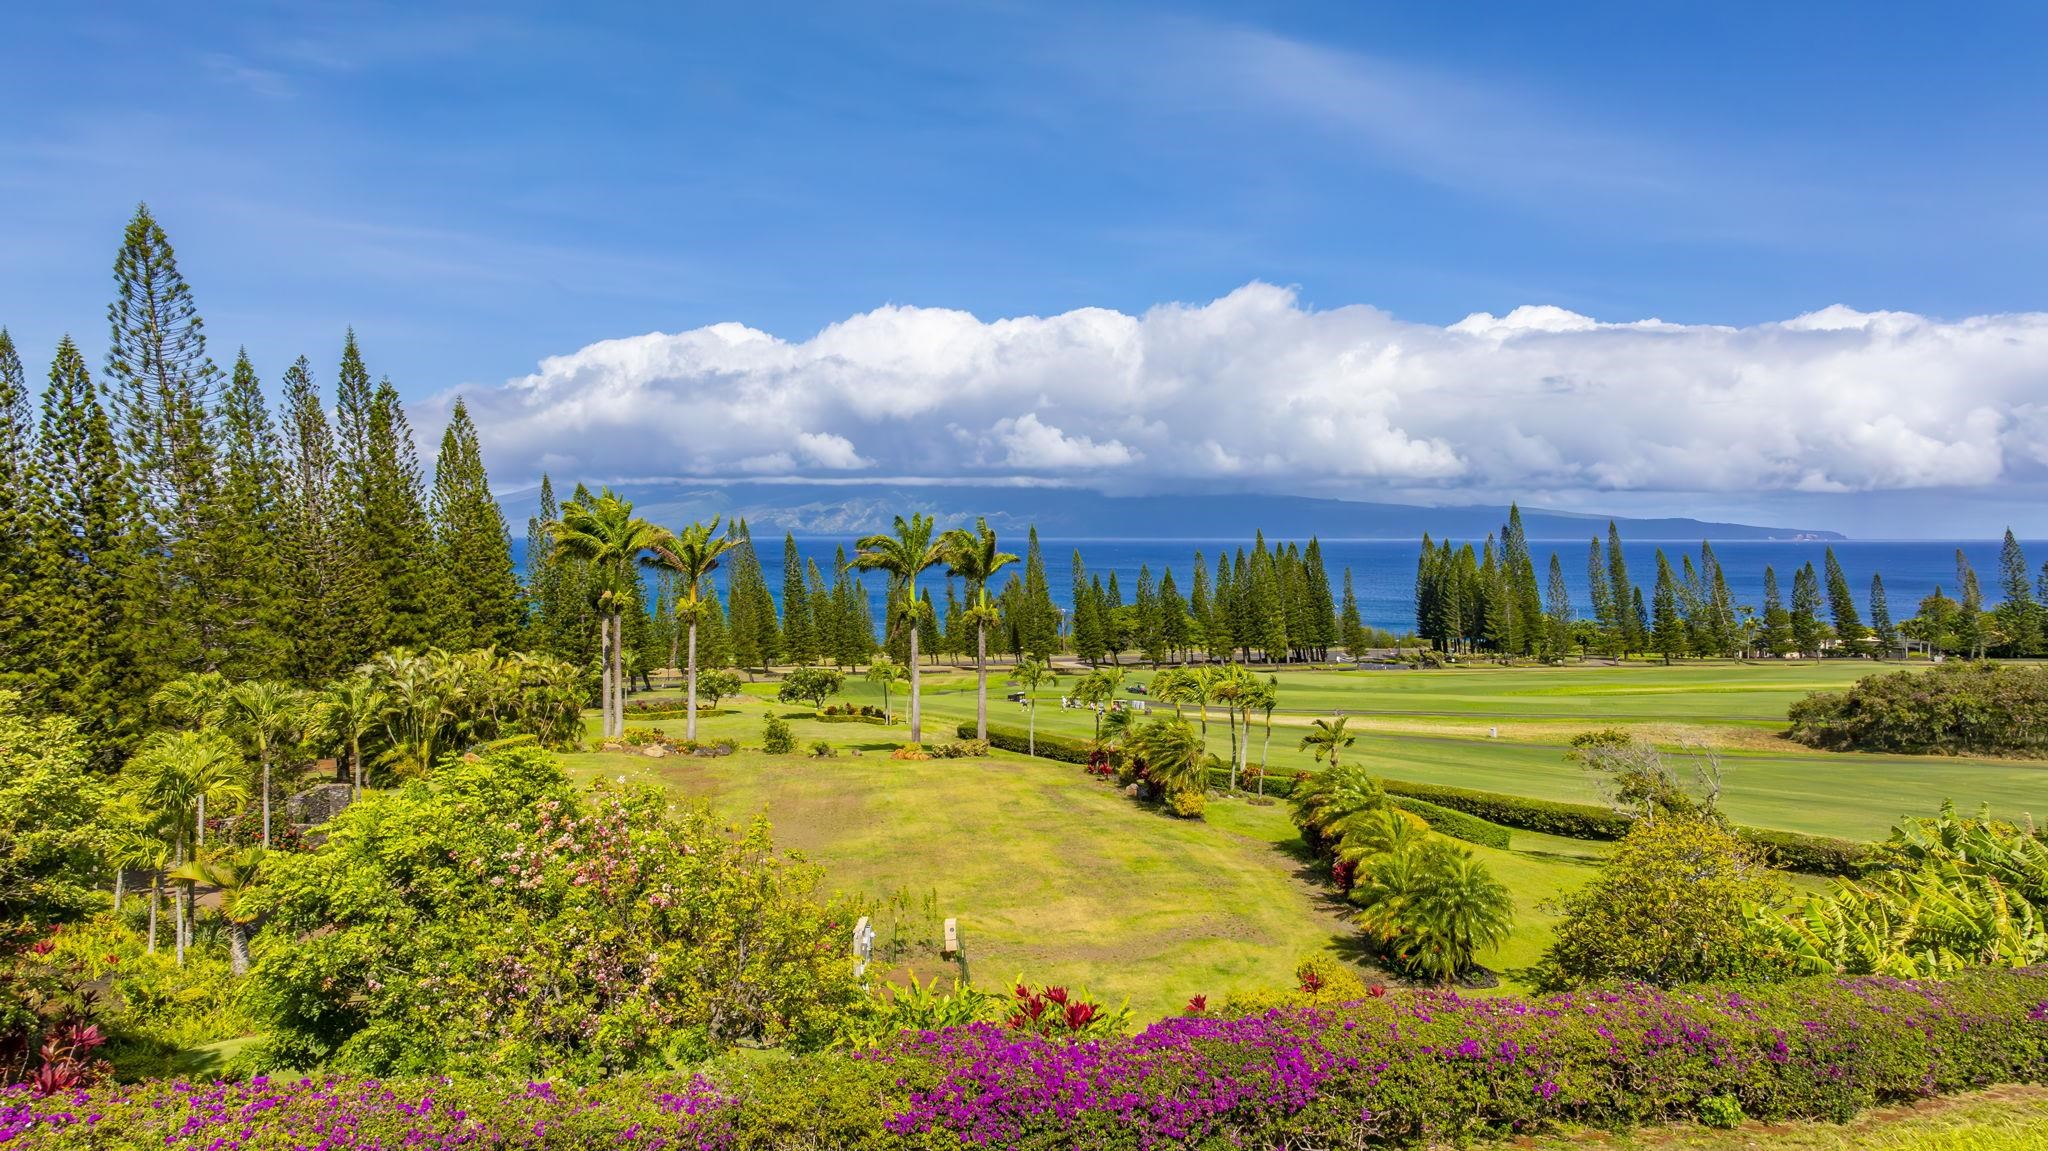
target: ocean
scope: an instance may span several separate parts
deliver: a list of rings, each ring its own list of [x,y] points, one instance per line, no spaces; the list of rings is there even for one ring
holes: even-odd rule
[[[1713,543],[1736,603],[1761,607],[1765,566],[1775,567],[1783,595],[1789,600],[1793,570],[1809,561],[1821,572],[1825,550],[1831,546],[1865,612],[1872,573],[1882,574],[1893,619],[1911,618],[1918,602],[1938,586],[1953,597],[1957,585],[1955,553],[1959,547],[1975,569],[1988,606],[1997,601],[2000,540],[1925,541],[1858,541],[1728,541]],[[1149,565],[1155,582],[1170,567],[1184,596],[1190,588],[1193,557],[1199,550],[1212,575],[1219,552],[1252,546],[1250,539],[1062,539],[1040,538],[1053,598],[1063,607],[1071,602],[1072,555],[1078,548],[1088,575],[1115,573],[1128,603],[1141,565]],[[1351,571],[1362,617],[1371,626],[1402,633],[1414,627],[1413,592],[1420,540],[1321,540],[1334,594],[1340,595],[1345,569]],[[1589,609],[1586,541],[1531,541],[1540,586],[1546,586],[1549,557],[1555,551],[1561,561],[1577,615]],[[1678,571],[1680,552],[1690,551],[1697,563],[1698,543],[1623,541],[1631,576],[1648,596],[1656,574],[1655,553],[1661,548]],[[798,537],[797,548],[804,560],[815,559],[828,580],[836,548],[854,553],[854,537]],[[770,590],[780,597],[783,553],[781,537],[760,536],[755,542]],[[2035,575],[2048,558],[2048,541],[2023,541]],[[869,573],[864,578],[878,619],[882,613],[883,579]],[[944,590],[943,568],[927,573],[920,586]],[[1026,540],[1005,538],[1004,547],[1023,555]],[[524,540],[514,539],[514,561],[523,564]],[[723,590],[723,568],[713,580]]]

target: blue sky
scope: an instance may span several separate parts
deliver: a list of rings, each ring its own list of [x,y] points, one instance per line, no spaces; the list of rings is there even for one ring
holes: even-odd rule
[[[1365,305],[1402,324],[1446,327],[1471,314],[1544,304],[1597,319],[1751,328],[1838,305],[1946,321],[2040,310],[2048,236],[2044,7],[1718,4],[1712,6],[1158,5],[937,4],[482,7],[375,5],[21,5],[0,48],[1,319],[36,359],[66,329],[98,348],[120,224],[146,198],[171,231],[217,344],[246,343],[268,377],[300,351],[331,364],[343,326],[354,324],[374,365],[427,411],[456,386],[488,391],[604,340],[736,322],[793,343],[887,305],[962,310],[983,321],[1104,308],[1135,318],[1173,301],[1205,306],[1254,283],[1292,289],[1285,316]],[[1788,446],[1783,476],[1752,492],[1723,478],[1674,482],[1472,467],[1483,446],[1386,417],[1411,447],[1375,469],[1328,472],[1316,490],[1452,498],[1519,487],[1563,504],[1868,507],[1867,491],[1908,491],[1939,520],[1944,494],[1995,504],[2031,502],[2038,442],[2014,389],[1990,396],[2003,463],[1876,475]],[[982,452],[977,474],[1038,474],[1064,460],[1153,474],[1141,410],[1089,415],[1026,388],[955,438],[1003,445],[1025,417],[1056,432],[1055,452]],[[792,470],[944,471],[944,460],[888,458],[859,435],[877,414],[805,415],[817,452],[781,451]],[[532,449],[493,466],[524,474],[556,457],[592,466],[590,452]],[[1216,482],[1274,482],[1233,443]],[[1966,448],[1961,410],[1906,430]],[[1438,440],[1469,466],[1448,471],[1411,446]],[[2023,380],[2029,359],[1996,368]]]

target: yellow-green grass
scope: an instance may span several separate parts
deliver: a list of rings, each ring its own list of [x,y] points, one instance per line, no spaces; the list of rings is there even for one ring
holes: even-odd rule
[[[2030,1085],[2001,1087],[1982,1092],[1933,1100],[1910,1107],[1878,1109],[1843,1125],[1808,1123],[1776,1124],[1746,1123],[1734,1129],[1720,1131],[1688,1126],[1623,1133],[1572,1131],[1531,1139],[1517,1139],[1511,1146],[1535,1151],[1562,1151],[1566,1148],[1607,1148],[1616,1151],[1932,1151],[2041,1151],[2048,1146],[2048,1088]]]
[[[801,851],[825,867],[829,887],[878,901],[899,890],[936,893],[942,915],[960,918],[972,981],[993,988],[1016,975],[1087,988],[1115,1003],[1127,997],[1141,1018],[1174,1010],[1190,997],[1285,984],[1301,956],[1325,953],[1368,964],[1347,908],[1306,862],[1285,806],[1218,797],[1200,822],[1176,819],[1128,799],[1074,766],[998,753],[987,760],[894,760],[887,753],[904,739],[904,729],[820,723],[803,710],[748,697],[700,724],[700,739],[734,737],[751,746],[729,757],[649,757],[631,752],[585,752],[564,757],[576,775],[656,782],[708,802],[735,822],[765,811],[782,846]],[[1519,910],[1515,934],[1481,961],[1508,974],[1533,962],[1549,939],[1551,919],[1537,905],[1585,881],[1604,845],[1518,832],[1515,851],[1475,848],[1511,892]],[[770,710],[788,719],[802,748],[821,738],[835,744],[836,757],[769,756],[757,750],[762,722]],[[660,720],[645,725],[679,735],[682,720]],[[923,976],[955,973],[928,961],[917,966]]]
[[[1985,802],[2006,817],[2048,816],[2048,764],[2029,760],[1822,753],[1760,733],[1758,725],[1782,728],[1785,708],[1809,690],[1840,687],[1862,675],[1898,667],[1867,661],[1721,663],[1533,668],[1464,668],[1423,671],[1280,672],[1282,708],[1268,742],[1262,720],[1253,729],[1251,759],[1265,757],[1271,771],[1291,773],[1316,767],[1297,744],[1309,711],[1320,708],[1361,717],[1360,724],[1394,710],[1443,716],[1441,727],[1389,732],[1363,727],[1350,754],[1388,776],[1561,800],[1597,802],[1597,784],[1562,754],[1571,735],[1592,727],[1634,726],[1655,737],[1674,726],[1702,733],[1711,742],[1717,729],[1748,733],[1716,748],[1725,772],[1723,806],[1740,823],[1858,839],[1880,838],[1902,817],[1929,813],[1947,798],[1970,810]],[[963,672],[934,670],[925,676],[926,740],[952,739],[955,725],[974,716],[973,677]],[[1093,733],[1093,712],[1058,707],[1058,687],[1042,691],[1036,719],[1042,732],[1079,738]],[[1022,727],[1026,713],[1008,700],[1001,669],[991,675],[991,722]],[[851,679],[840,699],[879,704],[877,688]],[[1219,712],[1211,714],[1209,744],[1227,755],[1230,736]],[[1537,723],[1505,719],[1534,708],[1550,715]],[[1506,735],[1489,739],[1483,720],[1501,717]],[[1151,672],[1133,668],[1131,682],[1148,682]],[[771,694],[774,685],[762,683],[749,690]],[[900,688],[891,702],[900,712],[904,702]]]

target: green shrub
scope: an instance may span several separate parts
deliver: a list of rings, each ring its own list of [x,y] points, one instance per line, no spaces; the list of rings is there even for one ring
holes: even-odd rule
[[[1844,692],[1817,692],[1791,706],[1789,737],[1812,746],[1833,750],[1951,754],[2039,754],[2048,751],[2048,666],[1958,662],[1939,665],[1925,671],[1902,671],[1866,676]]]
[[[1512,836],[1509,829],[1472,815],[1420,799],[1396,796],[1388,800],[1393,806],[1422,818],[1433,830],[1445,835],[1480,845],[1503,850],[1510,849]]]
[[[814,709],[822,708],[826,699],[840,690],[844,681],[844,674],[834,669],[819,667],[799,667],[789,672],[780,685],[776,698],[782,703],[810,702]]]
[[[1778,869],[1832,877],[1853,877],[1862,873],[1873,857],[1873,845],[1850,840],[1778,830],[1739,826],[1733,829],[1739,838],[1761,853],[1766,862]]]
[[[991,744],[977,739],[967,738],[959,741],[933,745],[928,749],[931,758],[944,759],[967,758],[987,758]]]
[[[1364,859],[1349,898],[1363,908],[1358,921],[1398,970],[1420,977],[1444,983],[1473,967],[1478,952],[1501,944],[1512,929],[1513,902],[1509,893],[1470,852],[1443,838],[1424,838]]]
[[[1704,1126],[1717,1129],[1731,1129],[1740,1125],[1745,1117],[1740,1101],[1732,1095],[1722,1094],[1704,1097],[1701,1101],[1698,1111],[1698,1119]]]
[[[1203,818],[1207,802],[1205,791],[1194,788],[1185,788],[1171,792],[1168,797],[1167,805],[1174,814],[1182,818],[1197,819]]]
[[[1090,762],[1089,746],[1087,741],[1046,733],[1038,733],[1035,741],[1036,757],[1084,766]],[[1030,744],[1028,730],[990,724],[988,728],[988,743],[994,747],[1018,753],[1029,753]],[[962,739],[974,739],[976,732],[975,725],[969,721],[958,725],[957,734]]]
[[[790,725],[777,715],[770,713],[764,722],[763,741],[764,751],[770,754],[783,755],[792,753],[795,749],[795,737]]]
[[[1782,905],[1786,894],[1757,851],[1712,820],[1668,816],[1636,825],[1604,863],[1595,880],[1559,900],[1563,915],[1538,971],[1539,985],[1554,989],[1605,983],[1637,982],[1666,987],[1683,983],[1766,978],[1789,974],[1789,967],[1749,921],[1752,908]]]

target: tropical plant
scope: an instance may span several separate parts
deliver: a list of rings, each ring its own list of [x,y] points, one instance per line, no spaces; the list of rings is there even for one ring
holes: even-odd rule
[[[1012,680],[1024,692],[1027,715],[1027,754],[1036,756],[1035,726],[1036,692],[1040,686],[1057,682],[1057,673],[1048,662],[1030,657],[1019,659],[1012,672]]]
[[[763,750],[770,754],[783,755],[792,753],[795,749],[795,738],[793,730],[787,722],[777,715],[770,713],[765,718],[763,737]]]
[[[383,699],[382,721],[389,746],[383,762],[399,778],[419,778],[432,769],[444,730],[458,714],[462,687],[439,652],[414,653],[401,648],[382,653],[368,665],[368,671]]]
[[[1331,770],[1338,769],[1341,752],[1356,743],[1356,736],[1347,732],[1348,716],[1338,716],[1331,719],[1314,719],[1308,734],[1303,737],[1299,745],[1299,750],[1310,750],[1315,762],[1327,762]]]
[[[202,883],[217,889],[220,897],[220,910],[229,944],[231,969],[234,975],[246,975],[249,965],[249,930],[256,917],[247,910],[249,903],[248,894],[259,880],[266,853],[262,847],[252,847],[206,855],[186,863],[171,873],[171,877],[191,883]]]
[[[1357,821],[1388,806],[1386,794],[1379,780],[1358,764],[1346,763],[1308,776],[1297,783],[1289,798],[1294,820],[1308,846],[1319,855],[1329,853]]]
[[[674,594],[674,613],[687,627],[686,684],[686,738],[694,741],[697,736],[696,700],[699,689],[698,654],[699,623],[705,611],[716,607],[715,593],[707,587],[708,580],[723,556],[737,546],[738,540],[730,535],[718,536],[719,517],[715,516],[708,522],[693,522],[677,532],[655,539],[649,546],[653,564],[675,573],[678,585]]]
[[[909,681],[910,671],[884,653],[877,653],[864,674],[865,681],[879,686],[883,696],[883,709],[885,721],[889,718],[891,687],[894,683]]]
[[[155,817],[157,827],[168,848],[168,861],[175,867],[193,860],[203,838],[206,800],[210,797],[220,802],[246,798],[246,792],[237,778],[244,764],[233,745],[215,732],[156,732],[144,742],[130,766],[137,800],[144,811]],[[174,937],[177,962],[182,965],[189,940],[188,923],[194,907],[192,878],[183,876],[184,886],[174,897],[175,918]]]
[[[587,569],[586,587],[600,615],[602,669],[601,684],[604,738],[617,738],[624,729],[624,610],[636,590],[637,564],[643,553],[674,540],[672,535],[651,522],[634,516],[632,504],[606,488],[588,500],[572,500],[562,505],[561,518],[543,526],[553,542],[553,557],[584,561]]]
[[[1206,791],[1210,758],[1198,731],[1181,716],[1154,716],[1139,729],[1131,740],[1131,749],[1143,760],[1145,773],[1167,799],[1186,792],[1202,793]]]
[[[18,925],[34,929],[80,916],[91,906],[93,883],[107,862],[119,863],[124,842],[141,820],[113,818],[117,792],[91,764],[90,747],[73,718],[37,714],[26,709],[18,692],[0,689],[0,926],[0,937]]]
[[[933,517],[916,512],[907,520],[901,516],[895,517],[893,534],[871,534],[856,541],[858,550],[849,565],[859,570],[883,570],[900,590],[899,617],[890,625],[907,627],[910,677],[909,736],[912,743],[922,743],[921,680],[919,665],[919,628],[930,605],[919,597],[916,581],[918,574],[945,560],[944,548],[934,538]]]
[[[360,798],[363,779],[362,741],[380,725],[386,704],[385,696],[368,673],[361,672],[329,684],[317,697],[314,705],[318,726],[327,737],[338,742],[347,749],[351,781],[351,798]]]
[[[1182,705],[1199,702],[1204,696],[1199,673],[1192,669],[1184,668],[1170,668],[1156,673],[1149,685],[1149,693],[1153,699],[1174,705],[1176,715],[1181,714]]]
[[[303,732],[306,718],[304,693],[288,684],[270,680],[252,680],[235,685],[227,695],[226,724],[256,756],[259,764],[263,846],[269,847],[271,838],[274,757],[279,748],[294,743]]]
[[[1356,919],[1364,930],[1376,938],[1390,959],[1409,973],[1444,983],[1471,969],[1479,952],[1504,942],[1512,928],[1512,896],[1471,853],[1440,837],[1429,837],[1372,857],[1362,869],[1349,897],[1363,908]]]
[[[1078,681],[1073,692],[1074,698],[1090,705],[1094,711],[1094,737],[1098,742],[1103,738],[1103,715],[1113,710],[1111,705],[1119,698],[1118,693],[1126,679],[1127,671],[1120,664],[1094,668]]]
[[[205,671],[181,676],[163,685],[151,696],[151,703],[168,718],[197,730],[202,730],[222,725],[228,717],[230,684],[218,671]]]
[[[999,621],[999,614],[989,595],[989,583],[1002,568],[1019,561],[1019,556],[999,550],[995,533],[982,517],[972,533],[962,529],[949,530],[940,540],[949,575],[965,579],[970,603],[962,618],[976,629],[977,739],[987,740],[987,631]]]

